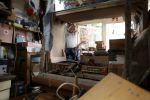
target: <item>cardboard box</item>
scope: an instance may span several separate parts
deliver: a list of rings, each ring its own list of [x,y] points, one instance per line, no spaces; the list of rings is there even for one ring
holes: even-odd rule
[[[10,89],[6,89],[8,90],[0,91],[0,100],[9,100],[10,94]]]
[[[3,42],[8,43],[12,43],[13,37],[13,27],[9,25],[4,24],[0,24],[0,40]]]
[[[2,91],[10,88],[11,86],[11,80],[7,80],[9,81],[4,81],[0,82],[0,91]],[[0,100],[1,100],[1,99],[0,98]]]
[[[4,81],[0,82],[0,100],[9,100],[10,94],[11,80],[7,80],[9,81]]]

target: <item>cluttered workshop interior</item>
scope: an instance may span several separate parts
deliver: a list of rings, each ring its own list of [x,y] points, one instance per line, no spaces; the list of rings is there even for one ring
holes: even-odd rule
[[[150,100],[150,24],[150,0],[0,0],[0,100]]]

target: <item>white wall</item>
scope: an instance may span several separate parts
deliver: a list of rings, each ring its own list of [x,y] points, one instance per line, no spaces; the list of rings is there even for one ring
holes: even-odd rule
[[[61,60],[65,58],[65,57],[62,56],[62,50],[64,50],[65,46],[64,30],[64,24],[63,24],[59,22],[55,22],[53,26],[53,34],[54,38],[53,41],[53,45],[51,53],[51,57],[52,61],[55,60],[53,61],[57,60]],[[85,24],[98,22],[102,22],[103,24],[103,28],[102,39],[104,42],[105,44],[106,42],[106,24],[108,23],[112,23],[112,19],[111,18],[109,19],[95,20],[87,21],[78,23],[76,23],[81,25]],[[123,18],[122,17],[118,19],[118,22],[122,22],[123,20]]]
[[[64,32],[64,24],[56,23],[54,23],[53,28],[53,32],[52,30],[54,38],[53,41],[53,45],[51,53],[51,56],[60,57],[62,56],[62,51],[61,53],[62,49],[66,48],[65,47],[65,43]]]
[[[51,53],[51,58],[53,63],[54,62],[57,60],[63,60],[66,58],[62,56],[62,49],[63,51],[65,47],[65,43],[64,30],[64,24],[57,22],[55,22],[53,26],[53,28],[52,32],[54,37],[53,38],[53,45]]]
[[[16,14],[20,16],[21,15],[22,16],[26,16],[24,9],[25,0],[12,0],[12,7],[16,9],[15,10]]]

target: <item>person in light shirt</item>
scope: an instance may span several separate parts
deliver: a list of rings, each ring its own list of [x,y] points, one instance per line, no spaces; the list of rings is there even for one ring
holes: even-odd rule
[[[79,64],[80,62],[80,58],[79,49],[80,45],[85,43],[85,41],[82,41],[82,42],[78,44],[78,35],[76,31],[77,31],[77,28],[75,24],[71,23],[67,23],[65,26],[65,49],[66,57],[67,61],[71,62],[72,60],[76,60]]]

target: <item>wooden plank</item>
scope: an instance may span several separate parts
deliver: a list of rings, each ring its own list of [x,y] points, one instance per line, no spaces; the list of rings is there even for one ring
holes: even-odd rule
[[[81,12],[77,12],[65,14],[59,14],[58,16],[58,14],[55,16],[59,19],[64,20],[62,21],[73,22],[78,22],[86,20],[98,19],[107,18],[115,17],[124,16],[124,12],[123,14],[124,8],[121,6],[117,6],[119,7],[112,7],[105,9],[106,8],[98,9],[94,9],[86,10]]]
[[[32,81],[36,83],[50,87],[56,87],[56,88],[61,85],[61,84],[65,82],[74,83],[74,79],[76,78],[72,77],[71,77],[59,75],[51,74],[43,73],[40,75],[32,78]],[[90,80],[91,79],[86,79],[78,78],[78,85],[86,90],[87,90],[94,86],[98,81]],[[69,87],[65,87],[66,90],[71,90],[73,89]]]
[[[15,75],[11,75],[7,74],[6,75],[4,74],[2,75],[0,75],[0,82],[4,81],[11,80],[15,79],[16,76]]]
[[[91,89],[80,98],[79,100],[150,100],[150,93],[129,82],[125,80],[120,77],[119,77],[114,74],[111,73],[107,76],[100,82]]]
[[[73,9],[61,11],[55,13],[55,16],[59,19],[63,21],[70,22],[78,22],[82,21],[95,19],[110,18],[115,17],[124,16],[124,12],[125,2],[127,0],[114,0],[116,1],[112,1],[101,3],[95,4],[91,6],[87,6]],[[142,1],[138,0],[132,0],[132,3],[134,3],[134,5],[139,3],[140,2]]]
[[[125,4],[125,1],[127,0],[116,0],[114,1],[103,2],[94,4],[93,3],[93,7],[92,5],[88,6],[80,7],[74,9],[70,9],[56,12],[56,16],[59,16],[73,13],[85,11],[99,9],[105,9],[113,7],[121,6],[122,8]],[[135,3],[141,1],[139,0],[134,0],[131,2]]]
[[[114,7],[119,6],[124,4],[124,2],[120,1],[115,1],[117,2],[112,1],[114,2],[104,2],[96,4],[95,3],[92,7],[92,5],[90,6],[80,7],[73,9],[72,9],[61,11],[56,12],[56,16],[64,15],[67,14],[79,12],[91,10],[92,8],[92,10],[97,9],[104,9],[102,8],[106,9],[110,7]]]

